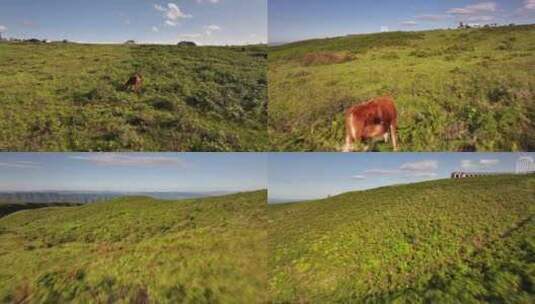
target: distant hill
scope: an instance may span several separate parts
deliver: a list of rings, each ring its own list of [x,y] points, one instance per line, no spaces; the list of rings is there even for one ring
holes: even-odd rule
[[[192,47],[181,47],[174,45],[106,45],[62,43],[17,43],[0,43],[0,151],[243,151],[265,151],[268,144],[267,125],[267,45],[221,47],[212,46]],[[135,72],[143,76],[143,84],[138,94],[125,88],[124,84]]]
[[[266,297],[267,271],[266,190],[201,199],[185,200],[178,202],[157,200],[145,197],[127,197],[75,207],[46,208],[17,212],[0,219],[0,301],[8,303],[32,302],[37,303],[110,303],[114,302],[135,303],[257,303]]]
[[[304,41],[269,47],[268,75],[269,79],[269,126],[272,149],[278,151],[331,151],[340,150],[344,141],[344,111],[352,105],[383,95],[393,95],[398,109],[401,150],[406,151],[528,151],[535,150],[535,25],[519,25],[490,28],[366,34]],[[379,143],[370,148],[377,151],[392,151],[391,145]]]
[[[516,303],[534,303],[535,260],[535,175],[514,176],[504,175],[458,180],[441,180],[348,193],[321,200],[299,203],[268,205],[270,257],[269,270],[271,302],[278,303]]]
[[[179,199],[194,198],[220,195],[227,194],[227,192],[216,191],[212,192],[88,192],[66,191],[37,191],[35,192],[0,192],[0,202],[9,203],[51,203],[58,202],[81,203],[88,203],[107,200],[124,196],[146,196],[161,199],[169,199],[174,200]]]
[[[89,203],[101,200],[108,200],[117,197],[122,196],[122,193],[116,192],[80,192],[44,191],[42,192],[0,192],[0,202],[5,203],[51,203],[58,202],[81,203]]]
[[[52,203],[54,202],[46,203],[0,203],[0,218],[2,217],[18,211],[30,209],[46,208],[51,207],[68,207],[79,206],[82,204],[70,203]]]

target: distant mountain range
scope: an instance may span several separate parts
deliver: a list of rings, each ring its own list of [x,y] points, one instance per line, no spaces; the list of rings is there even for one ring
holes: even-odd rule
[[[89,203],[111,199],[124,196],[146,196],[158,199],[167,199],[172,200],[181,199],[196,198],[229,194],[230,192],[217,191],[207,192],[87,192],[65,191],[36,191],[34,192],[0,192],[0,203],[84,203]]]

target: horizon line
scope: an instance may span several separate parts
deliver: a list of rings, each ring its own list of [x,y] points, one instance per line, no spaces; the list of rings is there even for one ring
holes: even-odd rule
[[[269,44],[265,41],[259,42],[248,42],[232,44],[233,43],[224,43],[204,44],[200,42],[193,40],[178,40],[175,42],[159,42],[141,41],[137,41],[134,39],[128,39],[124,41],[84,41],[65,39],[54,39],[31,37],[33,38],[21,38],[10,36],[5,36],[0,42],[26,42],[29,40],[35,39],[41,41],[41,43],[63,43],[67,44],[70,43],[74,44],[95,45],[162,45],[176,45],[182,42],[194,42],[198,46],[244,46],[265,45]],[[129,44],[128,41],[134,41],[134,43]]]
[[[400,183],[395,183],[362,189],[357,189],[351,190],[314,198],[309,198],[301,197],[303,198],[292,197],[294,198],[289,197],[285,198],[281,197],[276,197],[270,198],[268,193],[268,198],[267,200],[268,204],[274,202],[278,202],[274,204],[297,203],[312,201],[321,200],[332,198],[349,193],[369,191],[389,187],[404,186],[423,183],[429,182],[433,182],[445,180],[453,180],[453,178],[449,175],[448,176],[444,176],[417,181],[412,182]],[[501,171],[497,172],[481,172],[484,173],[492,173],[484,176],[467,178],[470,179],[484,177],[488,177],[500,175],[526,175],[524,174],[507,171]],[[535,174],[534,172],[527,174]],[[450,173],[451,174],[457,171],[454,171]],[[469,171],[465,173],[471,173]]]
[[[265,188],[256,188],[252,189],[247,189],[235,190],[237,189],[229,190],[216,190],[196,191],[174,190],[64,190],[52,189],[20,190],[0,190],[0,194],[3,193],[11,193],[15,192],[19,193],[52,192],[65,192],[88,193],[152,193],[150,192],[157,193],[213,193],[217,192],[224,193],[249,192],[259,191],[267,189]]]
[[[427,32],[431,31],[452,30],[460,30],[456,27],[448,27],[446,28],[433,28],[417,30],[397,30],[381,31],[367,32],[346,34],[342,34],[334,36],[320,36],[287,41],[276,41],[270,42],[268,38],[267,46],[279,46],[291,44],[316,40],[331,39],[347,37],[354,36],[366,35],[379,34],[394,33],[405,32]],[[499,24],[495,26],[488,27],[491,28],[507,27],[513,24],[516,26],[528,26],[535,25],[535,23],[511,23],[507,24]],[[488,24],[482,24],[478,27],[474,27],[471,29],[484,29],[486,25],[491,25],[487,23]]]

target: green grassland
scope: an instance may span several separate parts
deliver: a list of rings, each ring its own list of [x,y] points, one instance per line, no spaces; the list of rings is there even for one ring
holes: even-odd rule
[[[265,300],[267,287],[267,237],[266,190],[218,197],[178,201],[161,201],[144,197],[127,197],[75,207],[54,207],[16,212],[0,219],[0,301],[7,303],[242,303],[252,303]]]
[[[252,151],[265,150],[268,144],[266,127],[267,121],[266,47],[261,45],[241,47],[193,47],[153,45],[89,45],[65,43],[38,44],[32,43],[0,43],[0,150],[19,151],[114,151],[118,150],[153,151]],[[144,85],[139,94],[125,90],[123,85],[134,72],[140,72],[144,78]]]
[[[328,151],[339,150],[344,140],[344,128],[343,113],[350,105],[383,95],[393,95],[398,108],[399,132],[402,151],[525,151],[535,149],[535,24],[492,28],[381,33],[304,41],[270,48],[268,65],[269,93],[269,132],[273,150],[308,151]],[[390,145],[376,144],[374,150],[392,150]]]
[[[270,290],[273,303],[516,303],[534,303],[535,297],[535,174],[523,176],[492,176],[461,180],[443,180],[388,187],[365,191],[348,193],[322,200],[269,206]]]

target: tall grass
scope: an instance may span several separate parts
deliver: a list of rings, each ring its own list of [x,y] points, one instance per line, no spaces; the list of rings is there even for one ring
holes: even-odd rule
[[[19,151],[108,151],[112,150],[157,151],[247,151],[264,150],[268,142],[266,128],[267,116],[266,50],[265,46],[231,47],[189,47],[142,45],[100,45],[0,43],[0,150]],[[139,94],[125,90],[122,85],[136,71],[144,76],[144,85]]]
[[[268,68],[269,86],[269,129],[272,149],[284,151],[339,151],[344,140],[344,110],[354,104],[382,95],[392,95],[396,102],[399,114],[399,133],[402,151],[525,151],[535,149],[535,68],[535,25],[522,26],[461,30],[442,30],[408,33],[400,32],[349,36],[300,42],[270,48]],[[341,62],[325,60],[322,64],[303,64],[311,54],[330,54],[331,58],[341,53],[349,54],[358,59]],[[378,151],[391,150],[391,145],[379,144],[372,148]]]
[[[266,236],[266,191],[260,191],[212,198],[177,201],[161,201],[143,197],[120,198],[109,202],[93,203],[77,207],[58,207],[19,211],[0,219],[0,301],[4,303],[249,303],[261,301],[266,297],[266,263],[267,259]]]
[[[535,226],[535,175],[526,176],[497,176],[458,180],[442,180],[349,193],[317,201],[268,206],[270,251],[269,273],[271,302],[277,303],[531,303],[535,298],[534,284]]]

